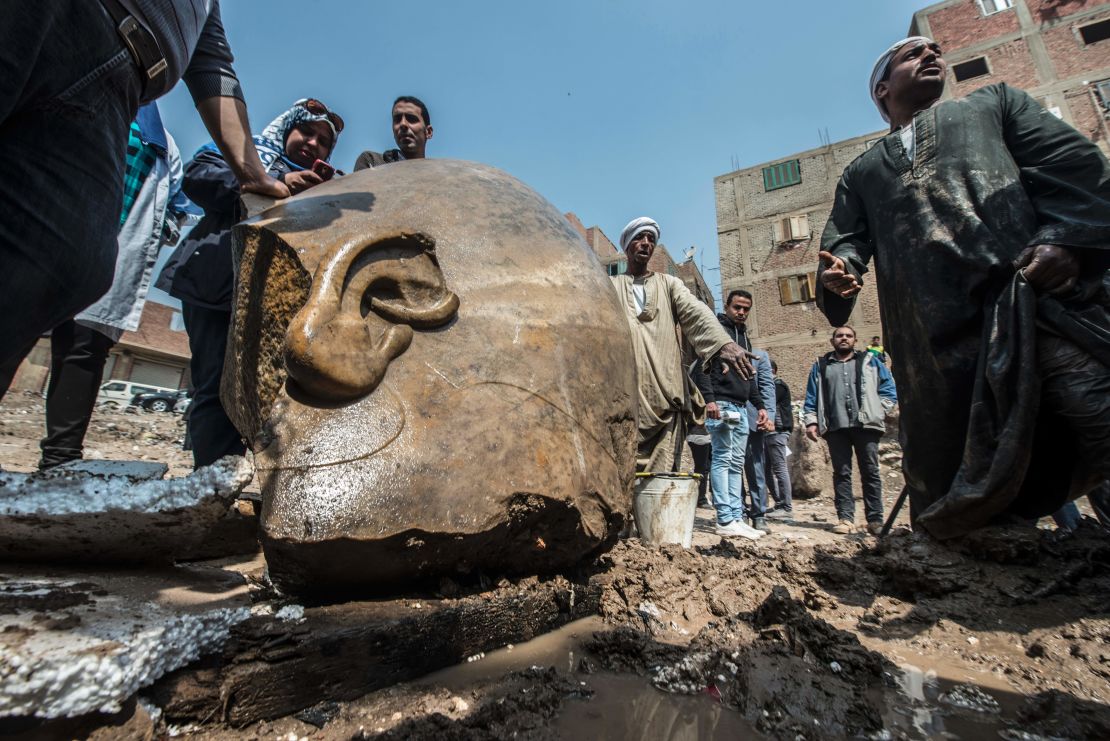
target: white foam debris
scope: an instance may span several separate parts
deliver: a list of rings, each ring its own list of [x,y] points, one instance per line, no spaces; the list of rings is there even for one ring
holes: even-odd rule
[[[113,584],[110,579],[87,575],[67,579],[45,576],[0,578],[0,600],[16,606],[12,613],[0,616],[0,716],[72,717],[92,712],[117,713],[126,699],[164,675],[218,648],[226,641],[231,626],[250,617],[245,585],[211,598],[211,602],[196,604],[196,594],[208,595],[204,586],[183,604],[176,604],[168,595],[189,590],[190,582],[167,583],[164,573],[161,577],[126,575]]]
[[[284,621],[298,621],[303,619],[305,610],[304,606],[295,604],[291,604],[283,606],[273,615],[276,619]]]
[[[113,511],[160,512],[191,507],[211,496],[232,497],[253,479],[253,469],[247,458],[228,456],[185,477],[165,480],[150,480],[136,483],[126,475],[89,476],[78,472],[39,478],[16,473],[0,473],[0,516],[85,514]]]

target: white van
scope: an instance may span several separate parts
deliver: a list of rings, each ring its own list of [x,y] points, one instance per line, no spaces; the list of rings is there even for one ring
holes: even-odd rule
[[[97,397],[97,404],[112,406],[123,409],[129,405],[134,395],[140,393],[149,393],[157,391],[165,391],[173,393],[178,390],[131,382],[112,379],[102,385],[99,390]]]

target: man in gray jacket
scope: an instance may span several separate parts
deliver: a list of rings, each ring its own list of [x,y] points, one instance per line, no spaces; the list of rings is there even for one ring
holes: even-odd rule
[[[831,341],[834,350],[814,363],[809,377],[803,411],[807,437],[814,441],[823,436],[828,444],[833,468],[834,501],[839,521],[832,532],[847,534],[854,532],[854,500],[852,490],[852,455],[853,449],[860,467],[867,531],[876,536],[881,531],[883,516],[878,450],[878,442],[885,429],[885,415],[898,402],[895,385],[889,370],[872,354],[855,350],[856,336],[853,328],[847,325],[835,328]]]
[[[122,200],[124,163],[130,124],[141,103],[150,102],[167,92],[183,78],[212,137],[231,165],[242,189],[276,197],[289,196],[288,188],[267,175],[253,145],[246,110],[220,19],[218,0],[53,0],[43,3],[10,3],[0,30],[0,155],[6,174],[0,181],[0,263],[0,364],[28,352],[38,336],[90,305],[108,290],[113,277]]]

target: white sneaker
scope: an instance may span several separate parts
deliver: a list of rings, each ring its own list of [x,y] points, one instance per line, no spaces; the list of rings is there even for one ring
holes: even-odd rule
[[[715,532],[722,537],[741,537],[753,540],[763,537],[765,533],[756,529],[751,527],[739,520],[735,520],[725,525],[718,525]]]

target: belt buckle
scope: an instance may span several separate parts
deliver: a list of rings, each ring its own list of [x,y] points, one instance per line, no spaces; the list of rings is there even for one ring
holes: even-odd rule
[[[129,15],[121,21],[117,29],[119,34],[124,41],[137,65],[146,75],[148,80],[153,80],[168,67],[166,60],[162,58],[149,67],[144,68],[145,62],[132,36],[143,32],[143,28],[134,16]]]

